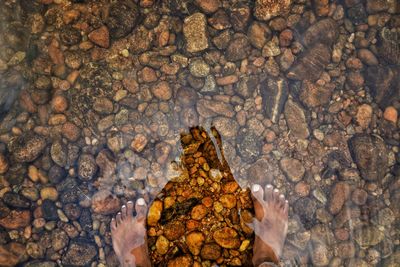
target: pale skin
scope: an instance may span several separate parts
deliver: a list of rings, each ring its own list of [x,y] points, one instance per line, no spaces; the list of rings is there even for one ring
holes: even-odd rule
[[[286,236],[288,224],[288,213],[289,207],[288,202],[281,193],[268,184],[264,189],[259,185],[256,184],[251,187],[255,213],[255,217],[250,225],[254,231],[256,235],[255,241],[253,247],[253,257],[252,261],[255,266],[259,264],[261,260],[265,258],[268,253],[270,254],[272,249],[277,258],[281,256]],[[111,224],[111,232],[114,250],[120,262],[121,266],[125,267],[138,266],[151,266],[148,250],[146,236],[146,218],[147,206],[144,200],[141,198],[135,202],[135,208],[137,215],[133,217],[133,212],[134,206],[133,202],[129,202],[121,208],[115,219],[113,218]]]

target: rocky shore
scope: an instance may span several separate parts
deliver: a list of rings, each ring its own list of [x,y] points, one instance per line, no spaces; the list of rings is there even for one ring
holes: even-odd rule
[[[274,184],[290,202],[289,228],[282,259],[283,266],[396,266],[400,260],[399,239],[400,197],[400,138],[398,114],[400,107],[400,5],[397,1],[369,0],[273,0],[177,0],[165,1],[143,0],[100,1],[78,0],[5,0],[0,4],[0,266],[119,266],[112,248],[109,225],[112,216],[128,201],[142,197],[148,202],[153,201],[177,172],[172,163],[182,155],[181,135],[197,124],[207,130],[214,125],[220,134],[225,158],[237,183],[244,188],[253,183]],[[220,261],[221,266],[242,266],[241,252],[251,249],[250,237],[242,238],[230,247],[223,244],[224,234],[235,235],[226,230],[202,240],[201,245],[178,249],[188,254],[182,261],[169,261],[168,266],[210,266],[213,260]],[[163,236],[162,240],[150,243],[151,252],[168,252],[166,244],[172,247],[176,236],[161,226],[157,233],[148,232],[148,237]],[[197,167],[188,171],[188,178],[196,181],[191,186],[201,188],[203,181],[190,175],[202,171],[204,180],[211,179],[215,173]],[[208,206],[209,212],[225,214],[236,208],[224,205]],[[201,231],[188,231],[184,238],[191,244],[203,238]],[[229,216],[216,216],[219,225],[229,225]],[[184,203],[193,196],[183,194],[178,203]],[[203,212],[191,206],[190,216]],[[204,195],[194,197],[200,202]]]

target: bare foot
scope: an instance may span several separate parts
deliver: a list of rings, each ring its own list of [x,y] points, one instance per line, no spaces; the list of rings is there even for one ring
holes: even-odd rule
[[[125,267],[129,266],[151,266],[148,253],[146,234],[146,218],[147,206],[143,198],[140,198],[136,201],[135,208],[137,214],[135,218],[133,215],[133,202],[129,201],[126,206],[122,205],[121,211],[117,215],[115,219],[113,218],[111,222],[111,232],[113,248],[120,262],[121,266]]]
[[[260,185],[256,184],[252,186],[252,194],[255,212],[255,218],[251,225],[256,235],[253,252],[253,262],[254,266],[257,266],[264,261],[269,261],[277,264],[281,255],[287,232],[288,222],[288,211],[289,207],[288,202],[285,198],[277,189],[273,189],[272,185],[267,185],[264,190]]]

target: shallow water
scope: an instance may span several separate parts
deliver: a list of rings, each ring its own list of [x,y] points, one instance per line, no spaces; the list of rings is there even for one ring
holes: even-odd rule
[[[154,261],[162,266],[182,255],[189,255],[194,266],[214,266],[245,265],[251,255],[254,236],[243,225],[243,216],[254,213],[246,189],[255,184],[272,184],[290,201],[289,228],[282,258],[283,266],[395,266],[400,262],[399,245],[399,184],[400,166],[398,118],[400,90],[400,10],[396,1],[285,1],[264,6],[265,1],[150,1],[68,1],[64,0],[20,1],[5,0],[0,2],[0,189],[0,265],[11,266],[119,266],[111,246],[109,222],[125,202],[143,197],[147,203],[160,202],[162,217],[148,228],[149,246]],[[200,248],[215,243],[212,233],[225,226],[237,230],[241,241],[232,248],[222,248],[217,259],[204,259],[204,254],[189,249],[185,238],[189,232],[202,232],[205,239]],[[181,223],[185,231],[168,241],[168,250],[155,246],[159,236],[164,236],[165,224],[171,221]],[[206,196],[212,199],[205,218],[193,219],[193,207],[203,201]],[[220,202],[233,193],[237,202],[233,207]],[[228,193],[226,184],[234,181],[240,186]],[[204,136],[194,133],[194,129],[204,129]],[[199,221],[204,227],[193,227]],[[224,178],[214,179],[219,172]]]

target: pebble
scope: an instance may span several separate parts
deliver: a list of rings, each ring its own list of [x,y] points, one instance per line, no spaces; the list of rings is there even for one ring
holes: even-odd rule
[[[291,100],[288,100],[285,105],[284,112],[285,117],[292,136],[296,138],[304,139],[308,138],[309,134],[308,124],[307,123],[304,110],[302,109],[300,105],[295,102]]]
[[[383,115],[384,119],[390,122],[391,122],[396,125],[398,120],[398,114],[397,109],[392,106],[390,106],[386,108]]]
[[[198,52],[202,51],[208,48],[208,39],[206,31],[206,18],[204,14],[200,13],[195,13],[185,18],[183,26],[183,32],[186,42],[186,50],[191,53]]]
[[[159,99],[164,101],[169,100],[172,96],[172,91],[170,85],[169,86],[168,82],[162,81],[151,87],[151,90],[155,97]]]
[[[280,162],[280,166],[282,170],[288,179],[293,182],[298,182],[303,178],[305,171],[305,169],[300,161],[296,159],[290,158],[283,158]]]
[[[120,200],[113,194],[110,191],[106,190],[100,190],[93,195],[92,200],[92,208],[95,213],[104,214],[102,215],[115,214],[120,208]]]
[[[78,172],[79,178],[85,181],[91,180],[97,171],[97,165],[93,156],[89,154],[83,154],[79,157],[78,164]]]
[[[3,174],[7,172],[9,166],[7,158],[1,153],[0,154],[0,174]]]
[[[347,183],[343,182],[339,182],[337,183],[336,183],[331,191],[330,196],[329,210],[331,214],[335,214],[339,213],[345,203],[349,198],[351,194],[351,190],[349,185]]]
[[[379,62],[375,55],[369,50],[367,49],[359,49],[357,54],[361,61],[365,64],[371,66],[380,64],[379,63]]]
[[[104,48],[108,48],[110,45],[110,40],[108,28],[105,26],[103,26],[89,33],[88,36],[89,40],[96,44],[97,45]]]
[[[192,75],[196,77],[205,77],[209,74],[210,70],[210,67],[201,59],[194,59],[196,60],[192,60],[189,65],[189,69]]]
[[[54,96],[51,102],[51,106],[54,112],[59,113],[61,113],[67,110],[68,106],[68,102],[66,98],[64,96],[60,95],[55,95],[57,96]]]
[[[46,142],[43,137],[32,133],[26,133],[19,136],[8,144],[9,149],[12,153],[14,158],[19,162],[30,162],[36,159],[42,152],[46,146]]]
[[[56,201],[58,198],[58,193],[56,189],[57,188],[51,187],[45,187],[40,190],[40,196],[42,200],[48,199],[54,201]]]
[[[356,118],[357,123],[364,129],[368,128],[372,118],[372,115],[373,111],[371,106],[367,104],[364,104],[359,106],[357,111]]]
[[[290,0],[277,1],[263,0],[256,0],[254,12],[254,15],[258,20],[267,21],[274,17],[278,16],[287,12],[288,12],[290,7],[291,7],[292,1]]]

